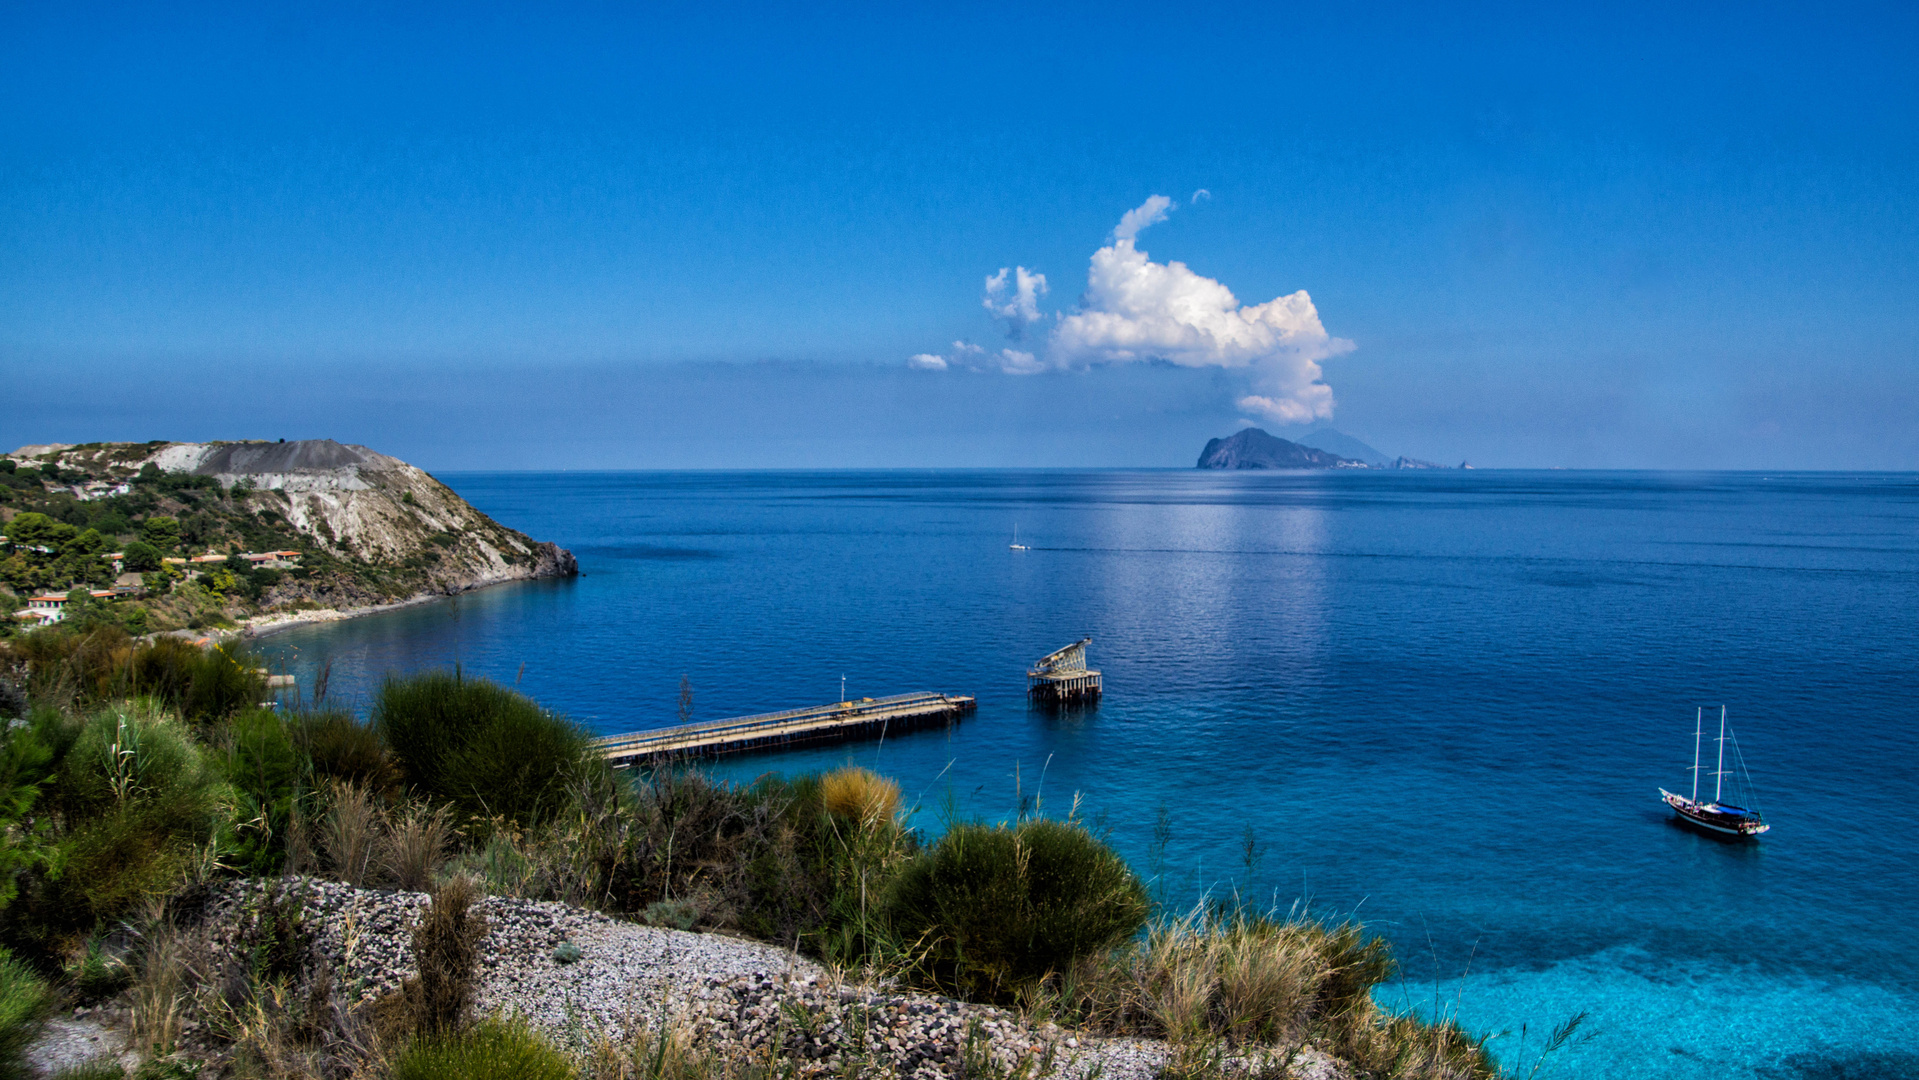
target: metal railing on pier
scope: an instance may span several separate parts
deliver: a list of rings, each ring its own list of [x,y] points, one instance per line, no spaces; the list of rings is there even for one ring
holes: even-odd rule
[[[868,698],[612,736],[595,741],[606,758],[622,765],[675,757],[710,756],[872,736],[952,723],[977,706],[972,696],[920,692],[875,699]]]

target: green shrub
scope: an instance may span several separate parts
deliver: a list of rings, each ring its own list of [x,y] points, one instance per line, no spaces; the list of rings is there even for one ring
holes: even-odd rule
[[[232,716],[243,710],[254,708],[265,698],[266,683],[253,658],[238,645],[220,645],[206,649],[176,637],[160,637],[133,652],[128,665],[131,693],[154,696],[191,723],[203,724]]]
[[[661,900],[648,905],[640,915],[647,924],[658,927],[683,930],[690,930],[697,924],[700,912],[696,905],[680,900]]]
[[[125,630],[110,626],[98,626],[81,633],[72,627],[58,626],[28,634],[7,644],[11,657],[25,664],[28,673],[27,690],[31,700],[48,705],[85,705],[126,691],[127,662],[134,648]]]
[[[136,644],[121,626],[98,622],[87,627],[61,626],[30,634],[8,644],[7,649],[28,666],[28,691],[36,702],[83,707],[139,695],[156,698],[166,707],[196,724],[217,721],[262,702],[267,686],[254,661],[241,647],[229,645],[206,649],[174,636]],[[146,617],[120,605],[111,605],[114,622]]]
[[[157,804],[186,810],[210,804],[216,777],[207,769],[189,733],[164,711],[146,703],[136,702],[100,711],[88,718],[63,759],[57,787],[61,808],[70,821],[101,815],[115,808],[139,804]]]
[[[67,831],[50,853],[42,916],[54,925],[80,926],[124,912],[141,896],[168,891],[201,847],[212,839],[224,790],[217,773],[206,765],[187,731],[167,714],[137,704],[102,711],[87,720],[61,763],[53,800]]]
[[[898,785],[866,770],[848,766],[822,776],[803,775],[784,782],[762,781],[752,789],[752,796],[777,812],[770,835],[759,846],[761,854],[751,865],[745,922],[763,926],[782,918],[793,921],[774,940],[799,938],[806,949],[837,964],[850,965],[896,953],[896,942],[885,924],[882,901],[894,876],[918,849],[917,836],[898,822]]]
[[[563,804],[568,785],[589,761],[590,738],[576,724],[545,710],[526,697],[484,679],[466,679],[456,672],[387,679],[372,714],[375,726],[391,748],[408,783],[426,795],[451,801],[471,814],[520,822],[540,821]]]
[[[488,1021],[458,1035],[428,1037],[417,1040],[398,1055],[391,1068],[391,1080],[570,1080],[577,1074],[566,1056],[540,1038],[525,1023]]]
[[[850,814],[828,809],[820,776],[764,777],[750,786],[723,783],[695,770],[659,769],[637,776],[591,771],[571,787],[567,813],[529,830],[494,830],[483,847],[467,853],[461,864],[504,894],[588,904],[643,916],[659,925],[720,927],[799,946],[803,951],[842,963],[859,963],[887,943],[880,905],[893,871],[917,850],[917,838],[888,812],[870,813],[871,803],[862,803]]]
[[[747,868],[760,857],[776,833],[780,804],[737,786],[715,782],[698,772],[659,769],[631,790],[631,804],[614,804],[624,826],[605,839],[598,855],[605,878],[603,889],[612,907],[638,914],[659,901],[703,899],[694,917],[711,925],[731,925],[739,903],[745,899]]]
[[[224,833],[223,853],[229,865],[247,875],[268,875],[278,872],[284,862],[287,836],[300,779],[299,756],[279,716],[270,709],[254,709],[236,716],[229,733],[231,741],[222,763],[226,778],[234,790],[235,808]]]
[[[132,910],[143,898],[168,894],[184,878],[193,862],[194,849],[173,835],[162,817],[131,809],[111,812],[88,822],[55,844],[52,856],[56,873],[45,879],[43,896],[34,904],[38,922],[50,929],[83,929]]]
[[[36,858],[40,849],[39,834],[21,827],[41,794],[42,787],[50,777],[55,752],[41,736],[35,725],[8,723],[0,732],[0,909],[4,909],[16,895],[18,877]]]
[[[43,1029],[55,1005],[51,990],[23,963],[0,948],[0,1080],[12,1080],[32,1075],[25,1054]]]
[[[1069,971],[1083,958],[1111,948],[1140,931],[1150,908],[1143,885],[1116,853],[1077,824],[1030,819],[1014,827],[960,824],[902,870],[887,900],[887,914],[902,943],[918,960],[915,973],[938,989],[976,1000],[1009,1000],[1022,991]]]
[[[336,709],[326,709],[301,714],[292,721],[290,733],[296,744],[309,761],[316,790],[323,788],[327,780],[337,781],[382,794],[390,794],[398,785],[398,770],[378,730],[360,722],[348,711]]]

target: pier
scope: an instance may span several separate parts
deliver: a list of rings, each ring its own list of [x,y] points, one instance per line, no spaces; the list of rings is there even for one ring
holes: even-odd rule
[[[783,749],[795,746],[873,737],[927,727],[949,725],[976,707],[975,697],[921,692],[881,698],[864,698],[825,705],[610,736],[594,741],[606,758],[621,767],[667,759]]]
[[[1030,699],[1046,704],[1071,704],[1097,701],[1102,691],[1101,672],[1086,667],[1086,649],[1092,639],[1088,637],[1041,658],[1028,673]]]

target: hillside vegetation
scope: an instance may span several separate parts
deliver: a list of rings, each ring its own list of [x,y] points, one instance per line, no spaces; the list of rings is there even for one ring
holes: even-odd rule
[[[138,585],[146,596],[108,601],[75,598],[66,615],[72,625],[116,624],[132,632],[231,624],[252,615],[317,608],[345,609],[453,593],[498,581],[577,573],[571,553],[512,530],[485,516],[423,470],[360,446],[311,440],[279,443],[107,443],[23,448],[0,459],[0,596],[10,613],[30,594]],[[264,567],[240,557],[241,553],[297,552],[277,566]],[[208,555],[231,556],[223,561],[179,562]]]

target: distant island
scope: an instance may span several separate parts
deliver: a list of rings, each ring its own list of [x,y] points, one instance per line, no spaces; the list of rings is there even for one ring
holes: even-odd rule
[[[180,629],[255,628],[353,614],[507,581],[578,574],[572,553],[499,524],[418,467],[365,447],[323,439],[273,442],[166,442],[26,446],[0,458],[0,600],[13,615],[8,628],[60,622],[114,624],[134,633]]]
[[[1356,440],[1327,428],[1301,437],[1342,447],[1351,447],[1368,455],[1368,459],[1344,456],[1301,442],[1290,441],[1272,435],[1259,428],[1249,427],[1227,438],[1209,439],[1195,467],[1203,469],[1331,469],[1335,468],[1440,469],[1446,466],[1402,456],[1387,462],[1379,461],[1384,456]],[[1471,468],[1463,463],[1460,468]]]
[[[1365,463],[1276,437],[1258,428],[1247,428],[1230,437],[1208,441],[1196,466],[1203,469],[1298,469],[1365,468]]]

